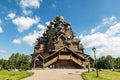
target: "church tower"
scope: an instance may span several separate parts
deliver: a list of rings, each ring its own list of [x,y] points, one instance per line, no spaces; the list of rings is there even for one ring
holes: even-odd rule
[[[34,53],[32,55],[32,68],[41,68],[39,67],[43,68],[47,67],[58,68],[86,68],[93,60],[90,56],[85,54],[84,51],[83,45],[82,44],[78,38],[76,38],[72,30],[71,26],[68,22],[64,20],[64,17],[59,15],[55,19],[51,21],[47,27],[46,31],[44,32],[42,37],[38,37],[36,43],[34,47]]]

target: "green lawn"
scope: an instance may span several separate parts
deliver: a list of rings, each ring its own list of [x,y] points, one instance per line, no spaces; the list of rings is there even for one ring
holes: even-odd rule
[[[87,73],[89,72],[84,72],[82,75],[83,79],[86,80],[120,80],[120,72],[116,72],[108,70],[104,70],[106,71],[100,71],[99,73],[99,77],[96,77],[96,72],[95,71],[91,72]]]
[[[19,80],[28,76],[32,75],[33,73],[34,72],[21,71],[22,72],[18,71],[13,71],[1,70],[0,73],[0,80]]]

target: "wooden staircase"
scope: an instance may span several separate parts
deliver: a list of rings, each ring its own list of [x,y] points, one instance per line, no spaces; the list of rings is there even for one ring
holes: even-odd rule
[[[71,56],[72,61],[73,61],[79,65],[84,68],[86,68],[86,66],[84,65],[79,61],[75,58]]]
[[[44,64],[43,67],[46,67],[52,64],[57,61],[58,57],[56,57],[52,59]]]
[[[58,56],[57,56],[47,62],[43,65],[44,68],[47,67],[52,64],[58,60],[71,60],[82,67],[82,68],[86,68],[87,67],[75,58],[73,56],[67,55],[60,55]]]

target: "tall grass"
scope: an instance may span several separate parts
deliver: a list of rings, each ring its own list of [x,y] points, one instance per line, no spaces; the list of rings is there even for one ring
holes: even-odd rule
[[[1,70],[0,73],[0,80],[19,80],[26,77],[30,76],[34,73],[33,72],[21,71],[13,71]]]
[[[82,75],[83,79],[86,80],[120,80],[120,72],[116,72],[108,70],[104,70],[106,71],[100,71],[99,73],[99,77],[96,77],[96,72],[95,71],[91,72],[87,73],[89,72],[84,72]]]

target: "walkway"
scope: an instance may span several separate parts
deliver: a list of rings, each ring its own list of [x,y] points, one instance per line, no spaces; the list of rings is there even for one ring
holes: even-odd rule
[[[81,73],[87,70],[81,69],[41,69],[39,70],[32,70],[33,73],[34,71],[34,75],[26,78],[24,79],[21,80],[83,80],[81,76]]]

